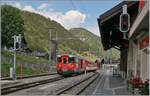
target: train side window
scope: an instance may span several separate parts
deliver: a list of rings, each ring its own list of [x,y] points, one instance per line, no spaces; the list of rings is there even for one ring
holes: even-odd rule
[[[74,57],[70,57],[69,59],[69,63],[75,63],[75,58]]]
[[[83,59],[81,59],[81,69],[83,64]]]
[[[72,63],[75,63],[75,57],[72,57]]]
[[[75,57],[75,63],[78,63],[79,61],[77,57]]]

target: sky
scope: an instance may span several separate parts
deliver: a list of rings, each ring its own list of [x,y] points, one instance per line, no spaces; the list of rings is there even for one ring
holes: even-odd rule
[[[121,0],[1,0],[1,3],[4,4],[4,3],[18,8],[22,10],[28,11],[42,15],[58,22],[67,29],[74,28],[82,27],[85,28],[93,33],[98,36],[100,36],[97,20],[98,17],[102,14],[107,11],[121,2]]]

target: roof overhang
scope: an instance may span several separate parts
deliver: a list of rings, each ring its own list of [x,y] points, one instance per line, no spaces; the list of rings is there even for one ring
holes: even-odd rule
[[[123,38],[123,34],[119,29],[119,19],[122,12],[122,7],[125,3],[126,4],[128,9],[128,13],[130,14],[131,20],[131,26],[136,17],[138,12],[138,1],[124,1],[122,2],[108,11],[101,15],[100,16],[98,19],[98,23],[100,31],[102,44],[103,44],[104,50],[107,50],[113,47],[114,48],[118,49],[119,51],[122,48],[123,44],[128,42],[128,40],[124,40]],[[112,35],[110,33],[111,31]]]
[[[137,34],[138,34],[143,30],[147,30],[148,33],[149,29],[149,7],[147,2],[146,4],[139,15],[137,17],[131,28],[130,32],[129,33],[129,38],[131,38],[137,36]]]

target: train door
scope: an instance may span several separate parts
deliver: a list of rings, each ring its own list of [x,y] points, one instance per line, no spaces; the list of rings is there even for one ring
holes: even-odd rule
[[[70,59],[66,56],[62,57],[62,63],[64,64],[68,64],[68,59]]]
[[[63,60],[63,64],[66,64],[67,62],[67,60],[64,56]]]
[[[81,59],[81,68],[83,68],[83,59]]]
[[[82,67],[81,63],[82,63],[80,58],[78,58],[78,64],[77,62],[78,66],[78,68],[80,71]]]
[[[75,57],[72,57],[72,62],[73,64],[76,63]]]
[[[78,57],[74,57],[75,62],[77,70],[79,67],[79,61]]]
[[[82,69],[83,61],[84,60],[80,59],[80,69]]]
[[[84,63],[84,67],[85,73],[87,69],[87,65],[88,63],[85,59]]]

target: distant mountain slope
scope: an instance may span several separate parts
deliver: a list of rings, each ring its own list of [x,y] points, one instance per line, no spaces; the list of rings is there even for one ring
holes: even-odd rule
[[[49,45],[48,39],[50,38],[49,33],[49,29],[51,29],[51,34],[52,38],[50,39],[58,39],[58,43],[61,48],[59,49],[63,49],[67,51],[66,49],[74,49],[78,48],[79,44],[81,48],[87,48],[88,46],[89,45],[85,44],[77,38],[71,33],[58,23],[54,21],[44,17],[38,14],[28,12],[24,11],[22,11],[22,15],[24,19],[25,24],[25,28],[26,30],[24,34],[25,34],[25,38],[29,46],[32,50],[37,50],[48,51],[48,43]],[[56,35],[56,31],[57,33],[57,38]],[[70,39],[71,37],[71,41]]]
[[[19,10],[22,17],[24,21],[24,25],[25,29],[24,33],[24,37],[28,47],[29,48],[33,51],[38,51],[49,52],[49,47],[50,45],[53,52],[56,48],[54,47],[54,43],[49,43],[50,36],[49,31],[51,28],[51,39],[53,40],[57,38],[58,48],[58,54],[61,54],[62,52],[66,52],[74,50],[79,50],[79,48],[86,49],[86,51],[89,47],[89,45],[83,42],[82,41],[67,30],[60,24],[55,21],[40,15],[35,13],[27,12],[29,11],[24,11],[14,7],[10,6],[12,10]],[[76,55],[77,53],[76,51],[73,51]],[[79,54],[77,55],[81,55],[82,54],[78,52]],[[57,37],[56,35],[57,32]],[[5,6],[4,4],[3,6]],[[9,6],[8,4],[7,6]]]
[[[80,38],[82,38],[82,41],[90,46],[90,51],[91,49],[92,53],[95,53],[96,55],[102,57],[100,56],[104,55],[105,51],[104,53],[103,48],[101,42],[101,38],[97,36],[89,31],[83,28],[71,28],[73,29],[68,30],[77,37]]]
[[[83,39],[82,40],[82,41],[90,46],[90,50],[95,53],[98,57],[102,58],[106,56],[107,58],[110,52],[104,51],[103,48],[101,41],[101,38],[98,36],[87,30],[83,28],[71,28],[73,29],[68,30],[77,37],[80,38],[85,38]],[[114,59],[118,59],[120,55],[119,51],[113,48],[112,49],[112,58]]]

